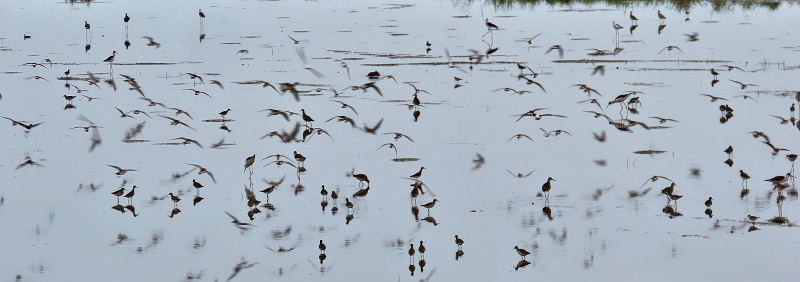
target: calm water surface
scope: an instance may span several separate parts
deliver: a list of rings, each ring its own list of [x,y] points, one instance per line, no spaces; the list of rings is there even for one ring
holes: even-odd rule
[[[303,280],[405,281],[648,280],[749,280],[786,281],[799,274],[796,219],[800,213],[793,184],[779,192],[763,180],[787,173],[793,165],[784,157],[800,150],[800,128],[788,120],[798,89],[798,6],[785,3],[776,10],[762,8],[713,11],[708,5],[693,7],[690,14],[656,6],[633,6],[639,25],[632,30],[629,9],[599,5],[495,7],[488,4],[441,2],[166,1],[70,3],[21,1],[0,4],[0,115],[27,124],[41,123],[29,132],[5,120],[0,135],[0,281],[206,281]],[[267,115],[264,109],[306,112],[328,135],[313,135],[305,142],[283,142],[277,137],[260,138],[270,132],[291,132],[302,119]],[[276,153],[291,156],[294,150],[306,156],[305,172],[261,159]],[[627,91],[640,91],[638,113],[626,113],[621,104],[605,105]],[[583,111],[600,111],[616,122],[631,120],[666,129],[631,127],[632,133],[617,130],[605,119]],[[299,82],[300,101],[254,82],[260,80],[274,84]],[[411,176],[423,166],[424,195],[411,203]],[[677,205],[659,192],[670,180],[647,181],[656,174],[676,182],[674,194],[683,195]],[[370,176],[368,195],[354,198],[360,187],[351,170]],[[422,268],[418,251],[410,261],[407,248],[421,240],[427,248]],[[138,186],[130,206],[110,192]],[[340,201],[323,204],[319,186],[340,194]],[[776,154],[750,131],[764,131],[773,146],[787,149]],[[517,117],[532,109],[567,117]],[[372,80],[382,93],[350,89]],[[253,174],[241,171],[246,157],[256,154]],[[198,193],[204,199],[194,206],[193,178],[205,186]],[[248,206],[246,188],[255,190],[258,213]],[[548,177],[555,178],[548,200],[540,192]],[[353,118],[355,127],[327,119],[341,115]],[[253,226],[242,232],[225,212]],[[394,77],[376,81],[365,76],[373,70]],[[739,169],[752,176],[744,196]],[[268,200],[260,191],[283,178]],[[138,109],[146,113],[123,119],[115,107],[125,112]],[[421,106],[410,108],[415,90],[404,81],[416,85]],[[135,170],[118,177],[108,164]],[[126,132],[141,124],[140,133],[124,143]],[[589,96],[575,84],[584,84],[602,93]],[[213,173],[213,179],[187,164],[199,164]],[[727,104],[735,112],[728,119],[718,108]],[[320,262],[319,239],[327,245],[325,260]],[[531,252],[521,262],[514,245]],[[166,117],[176,118],[191,127],[173,126]],[[180,143],[179,137],[192,138],[203,146]],[[167,195],[179,194],[178,213]],[[541,130],[570,132],[547,138]],[[703,201],[714,198],[710,219]],[[613,51],[617,53],[594,57],[595,49]],[[487,32],[485,18],[501,28]],[[438,199],[430,213],[420,205]],[[86,132],[81,127],[90,125],[80,115],[99,126]],[[90,152],[93,134],[103,140]],[[454,234],[466,241],[459,253]],[[576,102],[594,97],[603,107],[594,104]],[[522,79],[516,62],[528,66]],[[562,46],[563,59],[557,50],[545,54],[554,45]],[[345,207],[345,196],[355,204],[351,212]],[[117,52],[112,66],[102,60]],[[656,12],[660,9],[666,18],[662,27]],[[676,119],[662,124],[651,116]],[[374,135],[362,130],[380,124]],[[727,165],[726,147],[735,148]],[[97,86],[90,84],[89,72],[98,78]],[[414,139],[394,139],[393,131]],[[715,102],[700,93],[726,98]],[[605,143],[592,137],[605,131]],[[184,109],[191,118],[166,108]],[[225,123],[217,113],[229,109]],[[506,87],[533,93],[513,94]],[[69,104],[62,95],[77,95]],[[602,65],[605,75],[591,73]],[[151,106],[143,97],[164,104]],[[478,153],[486,161],[476,167]],[[761,217],[753,225],[748,214]],[[318,78],[306,65],[325,75]],[[161,46],[147,46],[151,37]],[[715,83],[710,69],[720,72]],[[648,192],[631,198],[630,191]],[[333,100],[353,106],[356,113]],[[133,18],[125,27],[124,13]],[[530,78],[547,90],[527,83]],[[201,23],[198,8],[207,16]]]

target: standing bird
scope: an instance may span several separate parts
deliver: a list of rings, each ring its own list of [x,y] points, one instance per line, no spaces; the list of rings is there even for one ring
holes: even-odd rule
[[[346,198],[346,205],[345,203],[347,210],[348,208],[348,212],[352,209],[354,212],[354,205],[349,200],[349,198]]]
[[[88,21],[85,21],[85,25],[84,26],[87,34],[91,36],[91,32],[90,27],[91,29],[90,23],[89,25]]]
[[[328,193],[329,192],[325,189],[324,185],[322,185],[320,193],[323,197],[323,201],[325,199],[327,199]]]
[[[727,147],[724,151],[726,153],[730,156],[734,150],[732,147],[733,146],[731,146]]]
[[[123,188],[121,188],[111,193],[112,195],[117,196],[117,199],[119,203],[119,197],[124,195],[125,189]]]
[[[246,158],[244,166],[244,171],[245,171],[249,168],[251,168],[251,174],[253,173],[252,168],[253,163],[254,165],[255,158],[255,154],[251,156]]]
[[[740,170],[739,173],[740,176],[743,181],[743,189],[746,189],[747,185],[747,180],[751,178],[749,175],[742,170]]]
[[[751,221],[752,221],[753,224],[755,224],[755,220],[759,219],[761,217],[751,215],[747,215],[748,219]]]
[[[433,208],[438,200],[436,199],[433,200],[433,201],[422,205],[422,207],[426,208],[428,212],[429,215],[430,213],[430,209]]]
[[[485,24],[489,30],[495,29],[499,29],[500,28],[496,25],[488,21],[488,18],[485,19]]]
[[[463,249],[462,248],[462,246],[464,242],[465,241],[461,239],[457,236],[459,235],[455,235],[455,242],[457,245],[459,250]]]
[[[527,250],[519,248],[517,247],[519,246],[515,246],[513,249],[522,257],[522,260],[525,260],[525,257],[531,253],[527,251]]]
[[[331,191],[331,197],[334,203],[337,201],[338,197],[338,195],[336,191]]]
[[[230,110],[231,112],[231,109],[227,109],[227,110],[220,112],[219,113],[224,120],[225,116],[229,113]]]
[[[177,204],[181,199],[177,196],[176,196],[172,193],[171,192],[167,195],[169,195],[174,204],[174,206],[177,206]]]
[[[660,23],[663,24],[664,24],[664,21],[666,18],[661,12],[659,9],[657,13],[660,20]]]
[[[548,197],[549,199],[549,192],[551,189],[551,185],[550,181],[554,181],[556,180],[551,177],[548,177],[547,181],[542,185],[542,190],[545,194],[547,199]]]
[[[305,159],[306,161],[306,157],[305,157],[301,154],[296,151],[293,151],[294,157],[297,162],[298,162],[298,166],[302,167],[304,164]]]
[[[127,13],[125,13],[125,17],[123,19],[125,23],[127,29],[128,25],[128,21],[129,22],[131,18],[129,17]]]
[[[712,73],[713,79],[715,79],[716,80],[719,73],[712,68],[711,71],[711,75]]]
[[[112,62],[113,63],[115,59],[116,51],[113,51],[112,55],[108,57],[104,60],[104,62],[108,62],[110,67],[110,72],[113,72]]]
[[[201,9],[199,9],[198,15],[199,15],[201,22],[201,26],[205,17],[205,14],[203,13]]]
[[[193,186],[196,190],[197,191],[197,195],[199,195],[199,190],[204,187],[201,183],[197,182],[194,178],[193,181]]]
[[[714,198],[710,197],[709,196],[708,200],[705,201],[705,206],[709,208],[711,207],[713,203],[712,204],[712,199]]]
[[[132,190],[128,192],[128,193],[123,196],[128,199],[129,204],[132,204],[132,199],[135,193],[135,189],[138,188],[135,184],[132,188]]]
[[[418,247],[418,250],[421,256],[421,260],[422,258],[424,261],[424,254],[426,250],[426,248],[423,244],[423,241],[420,241],[420,243]]]
[[[353,174],[352,176],[358,180],[359,180],[359,187],[361,187],[361,183],[364,182],[366,182],[369,188],[370,184],[370,182],[367,176],[368,175],[362,174]]]
[[[415,250],[413,244],[410,244],[410,246],[408,250],[408,254],[412,260],[415,254]]]
[[[313,122],[315,120],[309,116],[305,113],[304,109],[301,109],[302,119],[306,122],[306,126],[307,125]]]
[[[416,173],[410,176],[412,178],[417,179],[421,177],[424,167],[421,167],[419,171]]]
[[[320,240],[319,246],[319,250],[324,254],[326,250],[326,246],[323,242],[323,240]]]
[[[630,20],[631,18],[632,24],[633,25],[638,23],[638,18],[633,15],[632,12],[633,11],[630,11],[629,16]]]

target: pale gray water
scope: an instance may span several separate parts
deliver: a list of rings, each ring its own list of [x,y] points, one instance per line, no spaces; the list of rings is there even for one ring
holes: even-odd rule
[[[791,166],[784,151],[773,157],[770,148],[747,132],[764,131],[775,146],[798,152],[798,127],[781,123],[770,114],[788,118],[798,84],[797,6],[787,4],[774,11],[761,8],[715,12],[708,7],[694,7],[687,22],[684,13],[660,7],[634,7],[640,25],[631,33],[627,10],[601,6],[547,7],[495,9],[488,5],[420,1],[406,6],[388,2],[280,2],[140,1],[81,4],[50,2],[0,3],[0,115],[26,123],[40,123],[26,139],[22,128],[3,120],[0,188],[0,281],[88,281],[182,281],[202,274],[201,281],[227,280],[242,257],[254,265],[239,272],[235,281],[273,280],[438,281],[612,280],[789,280],[797,274],[797,197],[788,194],[780,212],[768,178],[786,173]],[[680,120],[663,124],[673,128],[648,130],[634,125],[633,134],[617,131],[606,120],[581,111],[598,111],[596,105],[575,103],[588,97],[573,84],[582,83],[600,91],[602,105],[628,90],[642,91],[640,114],[628,118],[658,126],[652,115]],[[330,91],[301,97],[301,103],[256,84],[235,83],[256,80],[327,85],[339,90],[369,82],[365,73],[376,70],[396,78],[377,81],[384,98],[371,91],[346,91],[337,99],[355,107],[359,116],[332,101]],[[270,131],[291,131],[299,117],[289,121],[257,111],[269,108],[294,111],[304,108],[333,138],[316,134],[308,142],[284,144],[276,138],[258,139]],[[269,197],[276,211],[262,207],[250,222],[243,187],[251,184],[242,168],[245,157],[257,154],[252,179],[258,200],[264,201],[262,180],[286,179]],[[422,179],[440,200],[430,213],[438,225],[422,220],[428,213],[421,207],[418,222],[411,213],[408,178],[425,165]],[[308,158],[300,181],[306,190],[294,193],[298,178],[290,166],[266,166],[265,156],[297,150]],[[372,187],[366,197],[354,200],[354,218],[347,224],[344,197],[352,197],[359,181],[345,175],[351,170],[369,175]],[[640,187],[652,175],[665,175],[677,183],[679,218],[664,214],[666,179]],[[138,217],[111,209],[121,182],[138,186],[133,202]],[[427,265],[422,273],[416,255],[414,276],[408,271],[408,244],[425,240]],[[133,76],[147,98],[188,111],[194,120],[143,101],[121,75]],[[85,126],[79,114],[98,124],[102,142],[92,153],[87,152],[92,133],[70,127]],[[412,100],[413,88],[401,82],[412,82],[432,95],[418,94],[423,104],[417,123],[405,104]],[[535,78],[548,92],[518,80],[517,61],[543,74]],[[350,116],[360,128],[383,120],[376,136],[327,119],[338,115]],[[553,220],[543,214],[544,198],[535,196],[549,175],[556,179],[549,202]],[[341,194],[336,216],[331,213],[332,203],[321,210],[320,184]],[[84,80],[88,71],[100,78],[99,89],[83,80],[69,81],[86,93],[63,87],[65,70]],[[517,115],[540,106],[568,118],[517,119]],[[184,190],[179,213],[170,219],[170,198],[151,203],[150,198]],[[614,50],[616,43],[612,20],[622,25],[617,56],[588,56],[590,48]],[[184,163],[197,163],[211,170],[218,183],[195,171],[174,183],[169,176],[193,169]],[[500,48],[469,72],[469,51]],[[121,143],[125,131],[145,120],[140,143]],[[543,53],[557,43],[566,49],[563,60],[622,60],[592,64],[560,61],[556,52]],[[319,79],[303,68],[294,47],[303,47],[311,66],[327,76]],[[192,177],[203,183],[203,201],[192,207]],[[224,210],[255,226],[244,233],[233,227]],[[516,245],[533,253],[526,258],[531,264],[515,271],[519,258],[512,248]],[[739,168],[750,174],[749,195],[740,198]],[[179,137],[195,138],[203,145],[155,145]],[[120,118],[115,106],[125,111],[142,109],[153,117]],[[217,128],[218,112],[230,108],[228,132]],[[736,109],[733,119],[719,123],[721,103]],[[381,144],[396,143],[399,158],[419,158],[410,162],[392,162],[394,152]],[[445,47],[467,73],[446,66]],[[178,118],[198,131],[172,125],[158,114]],[[760,216],[757,232],[748,232],[747,214]],[[118,178],[108,164],[139,170]],[[462,256],[456,261],[455,233],[465,240]],[[505,87],[534,91],[521,96],[493,90]],[[706,198],[714,196],[713,219],[704,214]],[[125,49],[126,32],[122,18],[126,12],[132,17],[127,33],[131,48]],[[545,138],[538,127],[572,133]],[[653,187],[647,195],[630,199],[627,191]],[[658,34],[657,8],[665,14],[667,26]],[[766,222],[780,213],[792,224],[786,226]],[[103,60],[117,50],[112,76]],[[486,36],[485,17],[502,28]],[[327,246],[325,264],[318,261],[320,238]],[[91,49],[84,51],[88,39],[82,21],[91,23]],[[728,145],[734,147],[732,168],[724,163]],[[234,145],[215,150],[209,146],[223,138]],[[619,119],[619,104],[605,109],[610,118]],[[75,95],[74,109],[65,109],[64,95]],[[43,166],[19,167],[27,155]],[[507,139],[517,133],[528,134],[535,142]],[[335,59],[343,59],[350,66],[351,81]],[[720,71],[719,82],[711,88],[711,67]],[[193,84],[186,72],[202,75],[205,83]],[[396,131],[410,136],[415,142],[382,134]],[[596,65],[606,65],[606,76],[590,74]],[[480,153],[486,163],[474,171],[472,161]],[[607,133],[607,143],[595,142],[592,133]],[[633,154],[639,150],[664,150],[656,156]],[[700,92],[730,99],[711,103]],[[143,36],[152,36],[162,47],[149,47]],[[417,199],[420,205],[434,199],[427,193]],[[192,95],[193,86],[214,97]],[[729,79],[757,85],[743,89]],[[197,8],[207,15],[201,30]],[[699,32],[699,41],[686,42],[692,32]],[[718,67],[723,64],[741,67],[745,72]],[[453,75],[465,80],[455,89]],[[33,61],[49,68],[22,66]],[[222,82],[225,90],[210,83],[213,78]],[[692,168],[701,169],[699,178],[689,174]],[[669,44],[683,49],[661,52]],[[117,91],[103,80],[113,77]],[[541,32],[530,46],[525,40]],[[100,98],[90,102],[79,94]],[[272,236],[290,228],[287,236]],[[734,96],[753,96],[757,102]],[[117,243],[119,233],[129,238]],[[90,183],[101,186],[92,193]]]

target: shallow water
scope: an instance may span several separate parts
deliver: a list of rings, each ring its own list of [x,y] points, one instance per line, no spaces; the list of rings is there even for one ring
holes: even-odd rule
[[[3,120],[0,178],[0,281],[97,281],[111,279],[127,281],[299,280],[412,281],[515,281],[535,278],[563,280],[785,280],[798,274],[795,218],[800,211],[793,186],[778,194],[765,179],[787,173],[793,165],[784,156],[798,151],[799,126],[781,122],[771,114],[788,119],[798,86],[797,6],[716,11],[706,4],[692,8],[690,14],[661,7],[632,7],[640,22],[631,32],[627,9],[601,5],[495,7],[479,3],[428,2],[392,3],[245,1],[230,2],[144,1],[90,3],[5,3],[0,9],[0,115],[28,124],[44,122],[26,135],[23,128]],[[599,91],[605,114],[618,123],[626,115],[619,104],[605,106],[624,91],[640,91],[638,113],[627,113],[627,119],[671,128],[647,130],[635,125],[626,133],[584,111],[599,111],[575,84],[585,84]],[[268,108],[307,113],[331,136],[313,135],[304,142],[283,143],[278,137],[259,138],[272,131],[292,131],[303,119],[293,115],[290,121],[260,111]],[[262,159],[273,154],[291,155],[295,150],[307,157],[304,172]],[[658,192],[671,182],[647,180],[654,175],[666,176],[676,183],[675,193],[685,196],[665,214],[666,197]],[[300,101],[254,82],[302,82]],[[112,209],[118,202],[111,193],[124,185],[126,191],[137,184],[132,211]],[[411,204],[409,177],[422,167],[426,193]],[[370,81],[365,75],[373,70],[392,77],[375,82],[383,93],[347,89]],[[409,271],[408,246],[423,241],[426,248],[424,270],[416,253],[413,272]],[[517,61],[530,67],[547,92],[518,78]],[[97,124],[101,143],[89,152],[93,130],[84,133],[81,115]],[[360,185],[351,172],[368,174],[371,188],[366,196],[353,198]],[[260,203],[251,221],[244,188],[252,187]],[[320,185],[341,195],[338,203],[321,204]],[[540,112],[567,116],[518,119],[518,115],[541,106]],[[170,176],[191,171],[196,163],[213,172],[216,182],[195,170],[172,182]],[[750,131],[763,131],[774,146],[788,149],[776,154]],[[302,47],[311,67],[325,75],[322,79],[305,69],[296,49]],[[406,81],[430,93],[419,92],[418,118],[409,106],[415,90]],[[160,106],[149,106],[144,97],[191,113],[192,119]],[[254,226],[244,232],[234,227],[225,211]],[[193,206],[192,178],[206,186],[198,192],[205,199]],[[470,63],[471,48],[483,55],[491,48],[500,48],[477,64]],[[749,194],[743,196],[739,169],[750,174]],[[548,201],[540,194],[547,177],[555,178]],[[253,174],[242,171],[245,157],[256,154]],[[121,118],[115,107],[124,111],[141,110],[151,115]],[[734,115],[721,124],[720,104],[734,108]],[[143,122],[142,132],[123,143],[125,132]],[[269,200],[259,191],[284,178]],[[591,56],[592,49],[623,49],[615,55]],[[331,120],[339,114],[353,118],[357,128]],[[136,170],[119,177],[108,164]],[[326,259],[320,264],[318,240],[327,244]],[[521,264],[514,245],[532,252]],[[496,89],[507,87],[531,91],[523,96]],[[705,214],[707,197],[714,197],[712,219]],[[167,194],[180,194],[177,215]],[[174,126],[161,115],[176,118],[192,127]],[[196,139],[203,147],[182,144],[178,137]],[[346,196],[355,203],[350,220],[344,202]],[[545,137],[540,128],[571,133]],[[565,49],[563,58],[547,49],[557,44]],[[733,146],[732,165],[725,164],[727,146]],[[666,26],[659,29],[658,8],[666,15]],[[394,139],[390,132],[402,132],[414,140]],[[461,254],[453,239],[456,234],[465,241]],[[100,80],[95,87],[87,82],[89,71]],[[605,75],[590,75],[599,64],[605,66]],[[487,32],[485,17],[501,28]],[[592,134],[605,131],[606,142],[597,142]],[[719,71],[719,82],[712,85],[711,67]],[[702,93],[729,99],[711,103]],[[112,68],[102,61],[117,50]],[[651,115],[679,120],[660,124]],[[649,189],[647,194],[631,198],[628,192]],[[420,205],[439,199],[429,213]],[[381,124],[374,135],[361,129]],[[617,37],[611,21],[624,25]],[[127,29],[122,19],[126,11],[132,18]],[[217,113],[230,108],[224,124]],[[353,105],[358,115],[333,100]],[[781,215],[789,224],[768,222]],[[207,16],[201,24],[197,14],[199,7]],[[147,46],[149,35],[162,46]],[[348,63],[350,75],[341,67],[337,59]],[[186,73],[199,74],[204,82],[191,79]],[[314,89],[337,89],[338,96]],[[84,19],[91,24],[91,36],[82,25]],[[77,95],[70,105],[61,95]],[[510,138],[523,133],[535,140]],[[744,89],[730,79],[753,85]],[[748,214],[762,217],[751,225]],[[477,153],[486,161],[476,168]],[[741,67],[729,72],[722,64]],[[686,41],[695,31],[699,41]],[[227,145],[211,148],[222,138]]]

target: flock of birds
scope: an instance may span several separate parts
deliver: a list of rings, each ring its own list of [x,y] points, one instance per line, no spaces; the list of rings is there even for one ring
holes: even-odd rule
[[[123,74],[115,75],[113,67],[122,53],[112,50],[107,58],[97,62],[109,64],[108,79],[102,79],[88,71],[83,75],[74,75],[71,69],[64,70],[64,75],[55,78],[65,82],[64,88],[77,93],[62,95],[67,103],[64,109],[76,109],[75,102],[88,104],[97,99],[122,99],[115,96],[98,95],[93,97],[82,93],[91,91],[108,92],[107,86],[117,91],[116,77],[122,77],[129,89],[139,94],[140,107],[126,110],[115,107],[120,119],[133,122],[122,141],[126,143],[147,143],[152,141],[138,137],[146,124],[139,119],[163,120],[167,124],[197,131],[191,124],[195,119],[187,110],[155,101],[156,97],[145,95],[143,88],[134,76]],[[331,122],[344,123],[368,136],[380,136],[388,140],[376,150],[389,149],[394,150],[394,162],[415,162],[416,158],[399,158],[397,145],[400,141],[413,145],[414,140],[403,132],[382,132],[383,119],[372,125],[359,126],[353,118],[343,113],[320,122],[313,118],[313,113],[303,108],[298,111],[270,108],[262,111],[269,117],[277,116],[287,121],[297,121],[291,129],[272,131],[263,135],[260,139],[276,139],[287,144],[309,142],[313,137],[323,135],[335,142],[335,136],[319,125]],[[243,191],[249,222],[225,211],[234,226],[243,233],[255,227],[252,222],[262,209],[275,210],[268,197],[285,181],[264,181],[268,187],[256,191],[253,176],[256,167],[289,167],[298,180],[293,186],[296,195],[304,190],[300,179],[309,173],[305,166],[306,161],[314,159],[296,151],[286,155],[277,153],[261,158],[254,154],[242,158],[247,182]],[[665,130],[680,122],[672,117],[649,116],[656,124],[633,120],[629,116],[640,114],[645,92],[629,90],[605,102],[598,90],[585,84],[574,84],[590,98],[576,102],[588,107],[584,112],[608,122],[610,129],[631,134],[636,126],[645,130]],[[367,82],[339,89],[329,85],[292,82],[273,83],[261,80],[236,82],[241,85],[268,88],[281,96],[287,93],[302,106],[303,97],[326,96],[346,113],[359,114],[359,110],[344,99],[373,92],[380,97],[387,95],[378,83],[392,80],[397,84],[400,78],[371,71],[366,74]],[[184,189],[150,197],[151,204],[166,199],[174,204],[169,217],[179,215],[182,198],[191,197],[193,207],[205,200],[200,193],[208,182],[218,183],[211,170],[200,164],[186,163],[187,169],[170,176],[171,183],[189,182],[187,176],[196,175],[189,186],[196,191],[190,196]],[[338,212],[340,197],[344,197],[346,225],[351,223],[359,206],[371,189],[369,176],[352,170],[346,173],[358,188],[350,197],[340,191],[320,186],[321,204],[323,213],[331,200],[333,216]],[[752,136],[768,146],[773,156],[783,155],[788,161],[786,171],[764,180],[772,185],[780,207],[787,194],[796,196],[794,166],[797,154],[773,144],[765,132],[753,131]],[[408,174],[409,195],[415,220],[439,225],[430,212],[440,202],[432,191],[422,180],[425,167],[421,166],[417,172]],[[678,202],[688,190],[677,193],[678,184],[669,178],[657,175],[647,179],[640,189],[649,183],[660,182],[667,186],[661,190],[668,203],[662,211],[671,218],[682,216],[678,209]],[[535,80],[545,72],[537,72],[523,62],[515,62],[519,73],[515,79],[539,89],[533,90],[504,87],[494,90],[521,95],[546,92],[544,85]],[[130,212],[134,217],[138,216],[134,204],[139,187],[123,179],[119,188],[110,193],[117,202],[112,208],[122,213]],[[470,50],[469,63],[454,62],[446,49],[446,67],[465,74],[488,60],[498,49],[491,46],[484,52]],[[182,74],[193,87],[185,90],[196,96],[214,97],[204,85],[214,85],[224,92],[226,84],[205,74],[186,73]],[[411,99],[401,102],[413,112],[414,122],[420,118],[420,108],[437,105],[423,102],[419,94],[432,95],[416,82],[402,81],[409,89]],[[81,114],[78,119],[84,124],[70,128],[91,132],[89,152],[104,144],[99,132],[104,128]],[[408,244],[409,270],[413,277],[417,264],[424,272],[426,248],[421,239],[418,245]],[[48,71],[70,65],[46,60],[21,64],[33,68],[37,74],[28,78],[48,82]],[[537,196],[544,200],[543,212],[549,219],[553,219],[549,205],[550,192],[559,189],[555,177],[548,176],[541,185]],[[516,123],[525,119],[563,119],[567,116],[540,107],[516,115]],[[1,116],[11,123],[12,128],[20,127],[26,137],[46,122],[30,122],[26,118]],[[733,108],[723,102],[731,99],[708,94],[699,94],[711,99],[711,103],[720,103],[721,124],[733,118]],[[202,122],[220,124],[220,129],[231,132],[227,125],[235,121],[228,116],[241,110],[228,108],[218,113],[219,118],[207,119]],[[745,70],[737,66],[724,65],[709,69],[713,87],[718,81],[718,76]],[[205,148],[203,143],[193,138],[181,136],[153,145],[187,145]],[[624,51],[619,46],[619,30],[625,28],[614,20],[612,27],[617,33],[616,50],[595,50],[589,56],[612,56]],[[781,215],[766,222],[758,222],[759,216],[742,215],[751,225],[749,231],[759,230],[755,223],[791,224]],[[320,79],[327,76],[309,65],[303,48],[295,48],[297,55],[303,64],[302,68]],[[771,114],[783,124],[797,125],[795,102],[786,104],[790,118]],[[513,249],[521,258],[515,269],[531,264],[526,259],[532,252],[514,245]],[[575,135],[563,129],[540,129],[544,138]],[[106,163],[119,178],[139,170]],[[504,142],[535,142],[531,134],[516,133]],[[741,168],[738,173],[742,181],[741,198],[749,193],[747,182],[751,177]],[[456,261],[464,254],[462,250],[465,240],[455,234]],[[707,217],[713,217],[713,199],[710,195],[704,203],[690,203],[705,206]],[[229,281],[241,271],[255,265],[244,260],[236,265]],[[237,145],[222,139],[208,146],[214,149],[224,149]],[[319,261],[322,266],[327,257],[327,246],[319,239]],[[27,154],[25,160],[15,168],[42,166]],[[502,31],[501,27],[485,18],[487,34]],[[552,45],[544,54],[556,51],[561,59],[567,50],[560,45]],[[350,79],[351,67],[346,60],[335,60]],[[487,162],[482,154],[477,154],[473,160],[475,170]],[[591,75],[605,75],[607,67],[600,65],[593,68]],[[650,189],[628,191],[631,198],[646,195]],[[84,25],[89,50],[92,26],[85,20]],[[733,146],[729,146],[724,152],[729,157],[725,163],[732,167]],[[146,35],[147,46],[159,48],[163,45]],[[528,178],[534,171],[525,173],[508,171],[515,178]],[[606,142],[606,132],[593,133],[596,142]],[[685,51],[677,46],[669,45],[659,52]],[[631,31],[638,25],[638,18],[630,11]],[[655,16],[663,26],[667,19],[660,9]],[[729,79],[744,89],[757,85]],[[686,34],[688,42],[699,41],[699,34]],[[651,155],[663,153],[655,150],[643,150],[635,153]],[[468,82],[455,76],[455,89]],[[123,18],[126,34],[131,17],[126,13]],[[198,9],[202,29],[207,14]],[[604,112],[613,105],[619,105],[618,113]],[[292,46],[306,41],[289,37]],[[426,53],[431,51],[432,45],[428,40],[424,46]],[[417,204],[417,197],[427,197],[427,203]],[[538,36],[522,39],[530,45]],[[746,94],[730,98],[755,99]],[[420,216],[419,207],[426,209],[426,215]],[[249,50],[241,49],[236,54],[247,54]],[[32,35],[24,34],[24,40],[33,39]],[[120,204],[120,197],[126,198],[126,205]],[[793,95],[800,103],[800,92]],[[469,70],[462,69],[461,65],[468,65]],[[90,184],[92,191],[99,188]],[[126,48],[131,45],[126,38]]]

